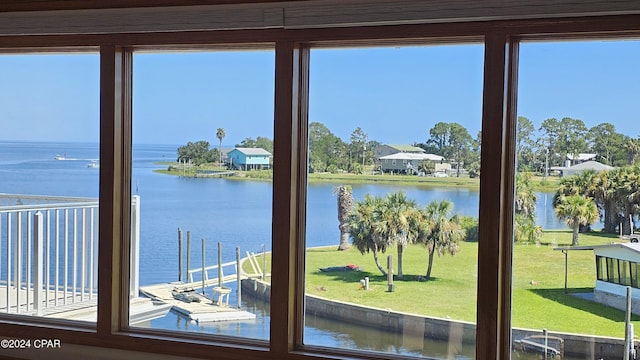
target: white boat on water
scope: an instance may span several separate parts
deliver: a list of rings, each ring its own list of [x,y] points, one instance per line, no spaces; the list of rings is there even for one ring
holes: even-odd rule
[[[99,168],[100,164],[99,166],[99,161],[97,160],[91,160],[91,161],[87,166],[87,167],[92,168]]]
[[[67,160],[66,155],[67,154],[62,155],[56,154],[58,155],[55,155],[54,159],[57,160]]]

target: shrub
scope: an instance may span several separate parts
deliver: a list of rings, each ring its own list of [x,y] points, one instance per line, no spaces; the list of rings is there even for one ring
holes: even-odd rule
[[[357,163],[353,163],[351,166],[351,173],[356,174],[362,174],[363,172],[363,168],[361,164]]]
[[[273,176],[273,172],[270,168],[269,170],[251,170],[244,172],[245,177],[260,179],[271,179]]]
[[[465,242],[478,242],[478,219],[474,217],[470,216],[460,216],[460,223],[462,227],[466,232]]]

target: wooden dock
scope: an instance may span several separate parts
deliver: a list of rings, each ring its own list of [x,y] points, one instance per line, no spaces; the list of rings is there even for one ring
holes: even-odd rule
[[[195,177],[218,177],[222,178],[223,177],[234,176],[236,173],[236,171],[212,170],[196,170],[195,175]]]
[[[36,308],[34,301],[35,295],[33,289],[22,288],[18,291],[14,286],[7,287],[6,283],[0,285],[0,313],[18,314],[32,316],[38,316],[79,321],[95,322],[97,318],[97,294],[66,291],[43,290],[44,294],[40,312]],[[130,324],[135,325],[141,324],[154,319],[164,317],[170,309],[169,305],[156,302],[144,297],[138,297],[130,299]],[[18,300],[19,293],[19,306]]]
[[[202,322],[231,321],[246,320],[254,320],[256,315],[233,307],[222,301],[218,304],[212,300],[213,294],[210,296],[205,296],[197,291],[188,291],[189,285],[181,282],[174,282],[140,287],[141,293],[156,301],[160,301],[172,305],[172,310],[188,317],[191,321]],[[174,298],[174,291],[181,292],[191,298],[197,298],[197,301],[187,301]]]

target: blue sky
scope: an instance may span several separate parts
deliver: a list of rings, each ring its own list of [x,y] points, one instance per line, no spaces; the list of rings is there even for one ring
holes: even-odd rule
[[[437,122],[458,122],[467,127],[473,137],[480,131],[483,45],[448,45],[425,47],[390,47],[371,49],[325,49],[312,51],[310,89],[310,121],[320,121],[346,142],[354,129],[359,126],[374,140],[386,143],[409,143],[426,141],[429,129]],[[216,145],[215,130],[221,126],[226,132],[224,145],[234,145],[246,137],[273,136],[273,109],[274,53],[270,51],[235,51],[237,52],[136,54],[134,58],[134,143],[184,144],[188,141],[206,140]],[[636,137],[640,134],[637,124],[640,109],[640,42],[634,41],[599,42],[525,43],[521,45],[518,114],[530,118],[537,127],[546,118],[568,116],[581,119],[590,127],[602,122],[612,122],[619,132]],[[56,55],[0,55],[0,140],[79,141],[94,142],[98,140],[99,104],[98,54]]]

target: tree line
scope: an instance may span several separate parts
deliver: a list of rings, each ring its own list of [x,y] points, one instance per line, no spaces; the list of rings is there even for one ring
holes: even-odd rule
[[[640,214],[640,164],[636,164],[629,166],[621,167],[602,172],[586,171],[580,174],[561,179],[559,188],[554,197],[554,206],[558,215],[567,218],[567,224],[574,229],[573,243],[578,244],[578,230],[589,230],[589,225],[601,218],[604,226],[603,231],[607,233],[617,233],[630,234],[633,230],[633,219]]]
[[[517,122],[516,155],[518,172],[534,172],[546,175],[549,168],[555,166],[564,166],[567,155],[576,158],[581,153],[593,153],[597,155],[596,160],[602,163],[616,167],[634,164],[638,161],[640,150],[640,138],[634,138],[617,132],[615,126],[610,123],[601,123],[588,129],[582,120],[569,117],[545,119],[537,130],[532,121],[520,115]],[[363,129],[358,127],[352,132],[348,141],[344,141],[333,133],[323,123],[313,122],[309,124],[309,160],[310,171],[328,172],[343,171],[360,173],[364,164],[373,164],[374,149],[385,142],[370,139]],[[429,153],[442,156],[458,168],[463,167],[471,173],[480,174],[481,131],[472,136],[464,126],[455,122],[438,122],[428,130],[428,136],[423,142],[407,141]]]
[[[602,163],[616,167],[634,164],[639,160],[640,146],[640,138],[633,138],[618,132],[612,123],[601,123],[588,129],[582,120],[566,117],[559,120],[555,118],[545,119],[537,130],[532,121],[520,115],[517,122],[516,155],[518,172],[534,172],[546,175],[549,168],[555,166],[564,166],[567,155],[575,158],[579,153],[593,153],[597,155],[596,160]],[[309,149],[309,172],[339,172],[362,173],[365,167],[374,165],[374,149],[384,142],[370,139],[367,133],[360,127],[355,127],[347,142],[337,136],[325,124],[318,122],[311,122],[308,129]],[[464,167],[470,174],[480,174],[481,131],[473,137],[464,126],[455,122],[438,122],[428,130],[428,135],[423,142],[407,141],[429,153],[442,156],[458,168]],[[216,157],[220,158],[222,139],[225,135],[224,130],[219,128],[216,135],[220,141],[217,154],[206,141],[190,142],[186,145],[178,148],[178,161],[191,161],[197,164],[209,162]],[[273,140],[267,137],[259,136],[255,139],[246,137],[237,147],[259,147],[273,153]]]
[[[223,161],[222,154],[222,142],[226,134],[224,128],[218,128],[216,132],[216,136],[219,140],[218,149],[212,148],[209,142],[204,140],[193,142],[189,142],[185,145],[178,147],[177,152],[177,162],[182,162],[191,163],[196,166],[204,164],[217,162],[221,165]],[[267,137],[259,136],[255,139],[247,137],[234,147],[247,148],[261,148],[273,154],[273,141]]]
[[[561,119],[551,118],[544,120],[536,132],[535,126],[528,118],[520,116],[517,123],[517,138],[516,151],[518,171],[531,171],[544,173],[549,166],[563,166],[567,155],[574,157],[581,153],[592,153],[597,154],[596,160],[607,165],[618,167],[636,163],[640,149],[640,138],[634,138],[617,132],[614,124],[604,122],[588,129],[582,120],[566,117]]]

